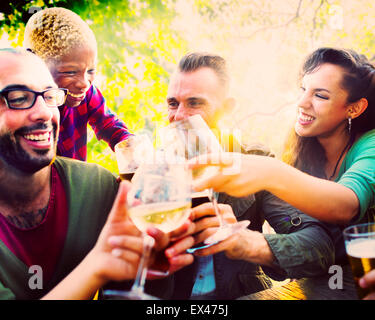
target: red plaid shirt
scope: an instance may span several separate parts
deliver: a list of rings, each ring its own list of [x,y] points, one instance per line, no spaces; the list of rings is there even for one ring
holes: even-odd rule
[[[87,122],[91,125],[98,139],[102,139],[108,143],[112,150],[114,150],[114,146],[119,142],[126,139],[131,135],[128,130],[124,122],[117,118],[118,117],[106,107],[104,98],[98,89],[93,84],[86,93],[86,97],[78,107],[69,107],[65,105],[59,107],[60,113],[60,131],[58,141],[57,154],[63,156],[80,160],[85,161],[87,157]]]

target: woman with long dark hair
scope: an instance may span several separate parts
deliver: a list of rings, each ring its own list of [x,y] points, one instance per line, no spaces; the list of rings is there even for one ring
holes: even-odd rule
[[[308,56],[302,68],[301,96],[298,102],[298,114],[294,129],[283,156],[284,161],[252,155],[242,155],[238,174],[227,174],[225,170],[195,186],[197,190],[213,187],[216,191],[225,192],[234,196],[244,196],[262,190],[267,190],[305,213],[325,221],[344,225],[360,221],[374,221],[375,191],[375,68],[365,57],[351,50],[328,48],[320,48]],[[224,154],[219,165],[222,169],[233,164],[231,155]],[[204,166],[199,158],[193,166]],[[208,164],[213,163],[208,156]]]

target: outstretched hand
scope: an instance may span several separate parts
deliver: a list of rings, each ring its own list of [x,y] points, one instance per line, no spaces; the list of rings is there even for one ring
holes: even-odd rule
[[[127,193],[131,187],[131,183],[126,181],[121,181],[118,194],[106,224],[99,238],[97,245],[103,251],[107,253],[106,259],[102,258],[104,263],[103,269],[106,279],[119,281],[123,280],[127,280],[135,278],[140,258],[143,252],[143,239],[142,234],[136,227],[128,215],[126,207],[126,201]],[[154,262],[156,258],[164,254],[164,250],[170,242],[180,237],[189,230],[191,223],[192,222],[188,221],[179,228],[167,234],[154,227],[149,227],[146,232],[156,240],[151,254],[150,265]],[[178,257],[178,259],[172,259],[169,264],[168,274],[171,274],[184,266],[191,263],[193,260],[185,257]],[[149,272],[149,279],[165,276],[166,274]]]
[[[374,288],[375,286],[375,270],[372,270],[366,274],[361,278],[359,280],[359,285],[360,287],[365,289],[368,288]],[[364,296],[364,300],[375,300],[375,292],[373,291],[372,290],[365,298]]]
[[[186,225],[186,230],[181,229],[175,231],[170,243],[168,247],[165,251],[165,255],[168,259],[169,265],[169,274],[177,271],[193,262],[194,258],[193,254],[186,253],[186,250],[190,248],[196,244],[200,243],[215,232],[220,225],[218,218],[216,216],[212,203],[206,203],[192,209],[192,212],[190,218],[191,222]],[[236,219],[230,206],[223,204],[219,204],[219,209],[225,220],[229,223],[235,223]],[[211,253],[214,253],[225,250],[225,247],[221,246],[218,250]],[[201,249],[199,254],[197,250],[197,255],[201,254],[206,255]]]
[[[172,274],[177,271],[193,262],[193,256],[184,252],[193,245],[194,241],[192,237],[187,236],[192,229],[193,225],[191,221],[189,220],[179,228],[167,234],[164,233],[158,229],[150,227],[147,231],[156,241],[160,246],[155,248],[154,257],[154,261],[151,265],[148,271],[148,279],[159,279]],[[163,272],[157,271],[160,266],[168,268]],[[165,249],[168,245],[170,246],[166,249]]]
[[[135,278],[137,268],[143,249],[143,239],[141,233],[132,222],[128,215],[126,207],[126,201],[127,193],[130,188],[130,182],[124,181],[120,183],[118,193],[110,213],[96,244],[90,254],[95,256],[95,262],[98,266],[98,272],[100,276],[104,281],[115,280],[127,280]]]
[[[194,244],[196,245],[200,244],[209,237],[216,232],[220,225],[219,220],[216,215],[213,204],[209,202],[210,203],[205,203],[193,208],[193,212],[195,224],[194,237]],[[205,249],[202,249],[195,251],[194,255],[199,256],[204,256],[214,254],[222,251],[229,252],[230,250],[237,240],[237,233],[231,236],[215,245],[209,247]],[[238,222],[230,205],[226,204],[222,204],[218,203],[218,209],[220,214],[225,222],[230,224]]]
[[[267,180],[266,176],[269,171],[273,158],[256,155],[243,155],[239,153],[222,153],[218,154],[209,154],[201,155],[189,161],[189,166],[192,170],[210,166],[214,166],[218,167],[217,173],[194,181],[193,186],[195,191],[202,191],[211,188],[217,192],[224,192],[235,197],[243,197],[265,189]]]
[[[96,290],[104,285],[111,280],[127,280],[135,278],[137,269],[143,249],[143,240],[141,232],[136,228],[127,215],[126,202],[126,198],[129,187],[128,183],[122,182],[119,187],[117,196],[108,217],[95,245],[83,260],[52,290],[47,295],[42,298],[47,299],[88,299],[92,297]]]

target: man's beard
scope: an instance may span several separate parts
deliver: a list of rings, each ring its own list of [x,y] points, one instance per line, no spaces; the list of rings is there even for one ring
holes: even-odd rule
[[[18,170],[26,174],[32,174],[38,171],[47,166],[52,162],[53,158],[47,156],[51,149],[45,150],[34,150],[40,157],[32,156],[23,149],[17,137],[19,137],[20,133],[24,132],[24,133],[32,130],[45,129],[49,127],[45,124],[39,124],[32,127],[25,127],[18,130],[13,134],[7,133],[0,136],[0,158],[11,167],[13,167]],[[56,139],[57,127],[54,123],[52,132],[54,141],[54,151],[53,156],[57,155],[56,154]]]

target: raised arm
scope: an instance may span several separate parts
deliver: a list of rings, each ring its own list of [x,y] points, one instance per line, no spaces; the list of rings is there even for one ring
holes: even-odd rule
[[[208,155],[206,165],[199,158],[194,161],[193,167],[200,167],[208,165],[216,165],[220,167],[219,173],[213,177],[198,182],[195,186],[196,190],[203,190],[211,186],[216,192],[225,192],[233,196],[239,197],[251,194],[262,190],[266,190],[300,210],[320,220],[335,223],[340,223],[344,224],[350,221],[359,211],[359,202],[355,193],[349,188],[334,182],[314,177],[304,173],[286,164],[279,160],[272,158],[253,155],[235,155],[227,153],[221,156],[218,163],[217,158],[212,155]]]
[[[94,247],[75,269],[68,275],[53,289],[42,299],[58,299],[69,300],[90,299],[98,289],[104,285],[108,280],[129,280],[134,278],[135,276],[143,245],[141,233],[127,217],[126,205],[126,197],[129,186],[124,181],[120,186],[115,202],[99,237]]]
[[[98,139],[102,139],[107,142],[110,147],[114,152],[114,146],[119,142],[126,139],[130,136],[132,136],[124,122],[112,111],[106,106],[106,102],[99,89],[92,85],[91,91],[91,95],[88,96],[88,102],[87,106],[88,110],[88,119],[89,123],[92,127]]]

